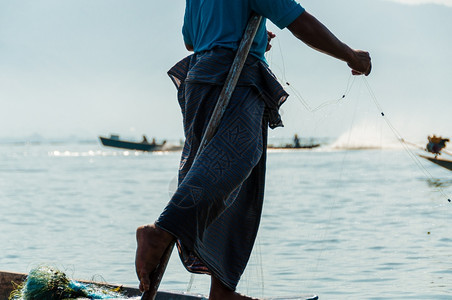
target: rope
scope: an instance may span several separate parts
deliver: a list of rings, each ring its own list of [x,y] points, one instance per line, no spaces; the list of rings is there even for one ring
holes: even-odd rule
[[[406,152],[411,158],[418,167],[421,172],[427,177],[431,180],[434,180],[434,178],[431,174],[422,164],[418,156],[414,154],[414,152],[407,146],[411,143],[406,142],[402,136],[396,129],[385,114],[375,95],[366,78],[363,76],[363,80],[374,103],[376,107],[386,123],[402,146]],[[441,193],[448,201],[450,204],[451,200],[450,198],[441,187],[437,187],[437,191]]]
[[[356,79],[356,76],[350,75],[347,81],[347,84],[343,93],[342,96],[336,99],[324,101],[318,106],[314,107],[303,97],[301,93],[292,86],[286,77],[285,62],[280,40],[277,36],[272,40],[277,41],[280,55],[281,62],[281,66],[278,66],[273,63],[273,51],[270,55],[267,51],[267,59],[272,67],[272,69],[278,69],[281,73],[281,75],[275,75],[283,86],[284,87],[290,89],[291,94],[295,95],[296,99],[301,103],[306,110],[312,113],[331,105],[337,104],[343,100],[348,95],[351,90]]]

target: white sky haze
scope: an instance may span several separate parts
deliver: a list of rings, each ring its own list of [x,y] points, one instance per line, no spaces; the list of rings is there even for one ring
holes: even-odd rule
[[[139,139],[143,134],[160,139],[179,139],[183,137],[181,116],[176,97],[176,91],[166,72],[179,60],[189,54],[183,46],[181,31],[185,0],[173,0],[170,9],[166,3],[152,1],[88,0],[0,0],[0,141],[22,139],[37,134],[49,139],[73,136],[83,139],[96,139],[98,135],[118,134]],[[367,50],[372,54],[373,73],[366,79],[377,100],[394,126],[405,136],[420,139],[431,132],[452,137],[452,123],[450,115],[452,111],[452,34],[452,1],[354,0],[301,0],[301,4],[328,27],[337,36],[352,47]],[[267,58],[271,68],[282,82],[289,82],[289,100],[281,107],[285,128],[270,131],[270,137],[289,137],[296,133],[303,137],[332,137],[339,136],[357,124],[370,124],[383,127],[378,110],[362,78],[351,79],[346,64],[312,50],[294,38],[287,29],[282,31],[268,22],[268,28],[278,35]],[[313,108],[330,101],[329,106],[311,113],[301,104],[304,100]],[[331,101],[340,98],[351,81],[353,84],[345,99],[337,103]]]
[[[388,0],[391,1],[398,2],[404,4],[418,5],[421,4],[435,4],[448,6],[452,6],[452,0]]]

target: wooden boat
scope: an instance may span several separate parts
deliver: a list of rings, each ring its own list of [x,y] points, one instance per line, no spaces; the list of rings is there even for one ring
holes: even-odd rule
[[[154,142],[150,143],[144,138],[142,142],[134,142],[130,141],[120,140],[118,135],[111,135],[110,138],[99,136],[100,141],[104,146],[125,149],[143,151],[148,151],[146,152],[155,151],[161,151],[166,143],[165,141],[161,144],[157,144]]]
[[[297,146],[295,146],[291,144],[288,144],[284,146],[274,146],[272,145],[268,146],[268,149],[275,149],[279,150],[284,149],[291,149],[295,150],[300,149],[312,149],[320,146],[320,144],[305,144]]]
[[[12,291],[20,284],[25,281],[27,274],[21,273],[17,273],[5,271],[0,271],[0,299],[8,299]],[[207,298],[201,295],[163,291],[158,291],[155,300],[207,300]],[[136,288],[112,284],[99,283],[81,280],[80,282],[85,283],[94,283],[94,284],[106,286],[114,288],[120,287],[121,292],[123,293],[126,298],[125,299],[133,300],[137,300],[141,299],[141,292]],[[318,300],[318,297],[314,295],[306,295],[308,296],[287,297],[266,299],[269,300]]]
[[[452,161],[440,158],[428,156],[423,155],[419,155],[419,156],[432,162],[442,167],[452,171]]]
[[[320,146],[320,143],[316,143],[314,139],[312,138],[311,138],[304,143],[301,143],[301,139],[299,138],[297,134],[295,134],[293,138],[293,139],[292,143],[288,143],[284,145],[275,146],[270,144],[268,147],[270,149],[294,149],[292,150],[301,149],[312,149]]]

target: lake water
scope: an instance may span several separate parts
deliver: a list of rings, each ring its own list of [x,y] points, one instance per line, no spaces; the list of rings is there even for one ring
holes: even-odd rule
[[[405,151],[398,149],[351,150],[322,148],[311,151],[269,151],[266,193],[262,223],[255,248],[238,290],[256,297],[281,296],[314,293],[325,299],[452,299],[452,204],[447,201],[452,195],[452,172],[422,161],[422,165],[430,175],[425,175]],[[96,143],[54,144],[0,144],[0,269],[25,273],[39,264],[57,266],[72,278],[100,280],[137,286],[134,264],[136,226],[155,221],[175,187],[180,153],[140,153],[103,148]],[[161,285],[162,289],[208,294],[209,278],[203,275],[191,276],[182,266],[174,252]]]

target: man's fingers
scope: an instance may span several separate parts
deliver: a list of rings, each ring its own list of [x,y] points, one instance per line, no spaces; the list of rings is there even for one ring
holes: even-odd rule
[[[373,65],[369,64],[369,67],[366,73],[365,74],[367,77],[371,72],[372,66]]]
[[[277,36],[273,33],[267,30],[267,46],[265,52],[266,50],[266,52],[270,50],[272,46],[271,47],[271,43],[270,45],[272,39]]]
[[[367,76],[371,73],[371,69],[372,67],[370,63],[368,68],[365,72],[361,72],[353,69],[351,71],[353,76],[354,75],[363,75]]]
[[[276,37],[276,34],[272,32],[267,30],[267,33],[268,37],[272,38]]]

